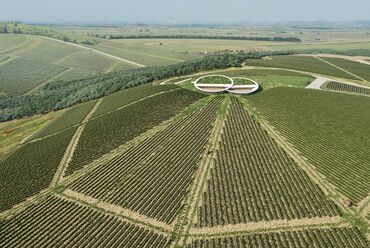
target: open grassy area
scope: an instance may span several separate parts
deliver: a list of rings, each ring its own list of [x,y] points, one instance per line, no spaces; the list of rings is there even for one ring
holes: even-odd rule
[[[0,158],[16,148],[18,144],[42,128],[47,125],[62,112],[52,112],[45,115],[37,115],[30,118],[21,119],[8,122],[0,124]]]
[[[20,95],[26,92],[39,84],[60,73],[67,69],[67,68],[61,65],[52,64],[44,62],[19,57],[15,59],[0,65],[0,90],[10,96]]]
[[[249,66],[259,66],[266,67],[283,68],[309,72],[321,74],[325,75],[351,79],[356,80],[359,79],[349,74],[318,59],[314,57],[304,56],[274,56],[267,58],[263,59],[251,60],[247,60],[246,64]]]
[[[321,173],[343,194],[356,204],[368,195],[370,186],[370,173],[369,169],[370,153],[368,147],[370,147],[370,128],[368,124],[370,120],[369,110],[370,106],[369,98],[367,97],[304,89],[280,87],[268,90],[247,98],[250,102],[265,119],[272,125]]]
[[[211,76],[213,75],[202,78],[196,83],[201,84],[230,84],[233,82],[227,78],[215,75],[216,76]]]

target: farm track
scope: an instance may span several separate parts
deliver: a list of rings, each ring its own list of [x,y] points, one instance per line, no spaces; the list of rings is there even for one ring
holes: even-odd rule
[[[22,145],[35,142],[49,137],[57,134],[69,129],[83,125],[87,124],[90,121],[104,116],[113,112],[118,111],[127,107],[131,105],[135,104],[139,102],[147,99],[153,97],[166,93],[171,92],[178,90],[182,89],[181,88],[177,88],[172,90],[160,92],[140,99],[122,106],[106,112],[100,115],[95,116],[90,118],[85,123],[84,121],[79,124],[74,125],[65,129],[58,131],[52,134],[43,136],[44,137],[34,139],[27,142],[28,141],[26,141],[19,145]],[[103,98],[105,97],[101,98],[99,99],[105,99]]]
[[[325,194],[328,197],[335,202],[337,206],[341,207],[342,211],[346,212],[349,210],[344,208],[342,204],[341,200],[345,198],[345,196],[339,193],[336,189],[336,187],[326,180],[325,176],[324,176],[317,172],[314,166],[308,163],[307,159],[303,158],[301,154],[280,134],[279,134],[277,130],[266,121],[262,118],[257,118],[257,120],[261,125],[284,151],[301,167],[310,178],[314,182],[319,185],[321,189]],[[243,101],[247,106],[248,109],[251,109],[252,107],[244,101]]]
[[[82,133],[86,125],[86,124],[102,102],[103,98],[100,98],[96,103],[89,113],[86,116],[82,122],[83,124],[78,127],[69,144],[67,148],[61,161],[57,171],[55,174],[51,184],[51,187],[55,186],[58,183],[63,180],[64,175],[69,163],[72,159],[74,152],[75,151]]]
[[[31,94],[42,88],[44,86],[50,82],[67,73],[73,70],[73,68],[66,68],[65,70],[54,76],[37,85],[33,88],[23,94],[24,95],[26,96]]]
[[[126,49],[119,47],[112,46],[108,45],[104,44],[106,45],[101,45],[105,47],[117,49],[123,51],[129,51],[136,54],[144,55],[149,57],[153,57],[161,59],[173,61],[178,62],[184,62],[184,60],[178,59],[175,58],[162,56],[145,53],[141,53],[136,51],[133,52],[132,50]]]
[[[212,153],[204,156],[198,170],[195,174],[194,180],[191,186],[190,191],[186,199],[184,208],[183,212],[179,214],[177,222],[174,231],[175,234],[180,234],[179,238],[175,240],[172,247],[176,247],[178,245],[184,245],[186,242],[190,229],[191,229],[192,221],[196,212],[196,209],[201,196],[201,192],[203,189],[206,182],[209,171],[212,165],[214,155]],[[209,150],[212,151],[216,150],[221,134],[223,124],[225,118],[225,114],[219,111],[214,127],[210,136],[209,143]],[[221,110],[226,111],[228,106],[229,100],[230,99],[226,98],[221,106]]]
[[[346,73],[355,77],[356,77],[362,81],[366,82],[368,81],[363,78],[344,69],[336,65],[321,58],[317,56],[314,57],[318,59],[319,59],[319,60],[339,69]]]
[[[96,198],[91,197],[77,192],[67,189],[60,195],[67,198],[72,201],[79,202],[77,203],[88,205],[86,206],[91,206],[104,212],[110,212],[134,223],[142,225],[153,230],[158,230],[167,234],[171,232],[173,226],[149,217],[140,214],[132,211],[128,209],[125,209],[119,206],[110,204],[102,201]]]
[[[200,109],[173,124],[156,135],[135,147],[113,160],[108,164],[99,168],[92,173],[72,184],[69,188],[110,203],[159,220],[171,224],[182,206],[182,202],[196,169],[205,144],[208,140],[209,132],[220,103],[221,98],[216,97]],[[187,149],[192,146],[192,150]]]
[[[193,109],[198,108],[204,104],[204,100],[199,100],[201,101],[196,102],[188,107],[181,113],[175,116],[170,119],[163,122],[159,125],[138,136],[132,140],[123,145],[122,145],[88,164],[86,166],[75,173],[69,176],[64,178],[63,182],[61,182],[54,187],[50,187],[27,199],[21,203],[6,211],[0,212],[0,219],[9,217],[18,214],[31,204],[39,202],[49,195],[55,192],[55,190],[59,192],[59,188],[62,187],[62,188],[71,183],[77,180],[83,176],[90,173],[95,169],[109,162],[121,154],[136,146],[160,132],[161,132],[167,128],[175,122],[183,118],[189,111],[193,111]]]
[[[294,230],[301,229],[309,227],[309,228],[326,227],[337,227],[350,226],[349,223],[345,222],[341,217],[337,216],[331,217],[319,217],[307,218],[288,220],[278,220],[266,221],[254,222],[232,225],[210,227],[196,228],[191,228],[188,235],[193,236],[232,236],[239,233],[253,233],[255,232],[260,233],[262,232]]]
[[[116,60],[117,60],[130,64],[140,67],[145,67],[145,65],[140,64],[133,61],[132,61],[119,57],[113,55],[108,53],[102,52],[98,50],[74,43],[67,42],[56,39],[51,38],[47,37],[42,37],[48,39],[65,44],[66,44],[77,47],[94,52],[95,53],[106,56],[107,57],[112,58]]]

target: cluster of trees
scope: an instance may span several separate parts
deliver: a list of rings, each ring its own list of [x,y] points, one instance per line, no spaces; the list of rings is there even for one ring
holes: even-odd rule
[[[97,44],[97,40],[87,37],[83,37],[64,33],[60,33],[54,30],[47,27],[41,26],[29,25],[19,22],[0,23],[0,33],[23,34],[43,36],[60,40],[73,43],[77,43],[81,44],[92,45]]]
[[[137,69],[102,74],[83,79],[71,81],[62,81],[48,84],[38,91],[30,95],[10,97],[0,96],[0,121],[4,121],[40,113],[44,113],[69,107],[82,102],[86,102],[112,93],[123,89],[155,81],[205,70],[220,69],[231,67],[238,67],[248,59],[256,59],[264,56],[275,55],[289,54],[289,52],[253,52],[249,53],[226,54],[211,56],[167,66],[141,68]]]
[[[112,35],[104,34],[106,35],[96,34],[91,34],[90,32],[89,36],[108,39],[158,39],[156,38],[163,39],[209,39],[232,40],[242,40],[265,41],[288,42],[300,42],[302,41],[298,38],[294,37],[272,37],[254,36],[256,37],[248,36],[220,36],[198,35],[118,35],[110,34]]]

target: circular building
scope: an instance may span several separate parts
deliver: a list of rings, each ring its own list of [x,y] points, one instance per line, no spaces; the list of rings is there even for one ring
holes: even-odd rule
[[[221,75],[207,75],[199,78],[194,82],[194,86],[199,90],[208,93],[222,93],[228,90],[233,87],[234,83],[233,79],[227,76]]]

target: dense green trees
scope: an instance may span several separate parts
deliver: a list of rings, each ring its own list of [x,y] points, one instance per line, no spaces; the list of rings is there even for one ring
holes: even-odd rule
[[[43,36],[60,40],[73,43],[77,43],[89,45],[93,45],[97,43],[96,39],[74,35],[63,33],[63,34],[56,31],[47,27],[41,26],[31,25],[27,25],[20,22],[16,22],[2,23],[0,21],[0,33],[24,34]]]
[[[213,36],[207,35],[185,35],[187,34],[181,35],[125,35],[103,34],[105,35],[97,34],[89,34],[87,35],[100,38],[111,39],[139,39],[137,38],[144,39],[158,39],[156,38],[163,39],[211,39],[234,40],[248,40],[261,41],[294,42],[300,42],[302,41],[298,38],[294,37],[275,37],[253,36],[223,36],[217,35],[219,36],[211,35]]]
[[[0,96],[0,121],[4,121],[31,115],[38,113],[46,113],[53,110],[57,110],[72,106],[78,103],[84,102],[104,96],[123,89],[128,88],[150,82],[176,76],[184,75],[204,70],[220,69],[231,67],[239,67],[245,60],[253,58],[260,58],[267,55],[284,54],[288,54],[288,52],[279,53],[273,52],[253,52],[249,53],[227,54],[211,56],[172,65],[156,67],[149,67],[103,74],[83,79],[72,81],[61,81],[46,85],[41,89],[30,95],[26,96],[18,96],[9,98]]]

